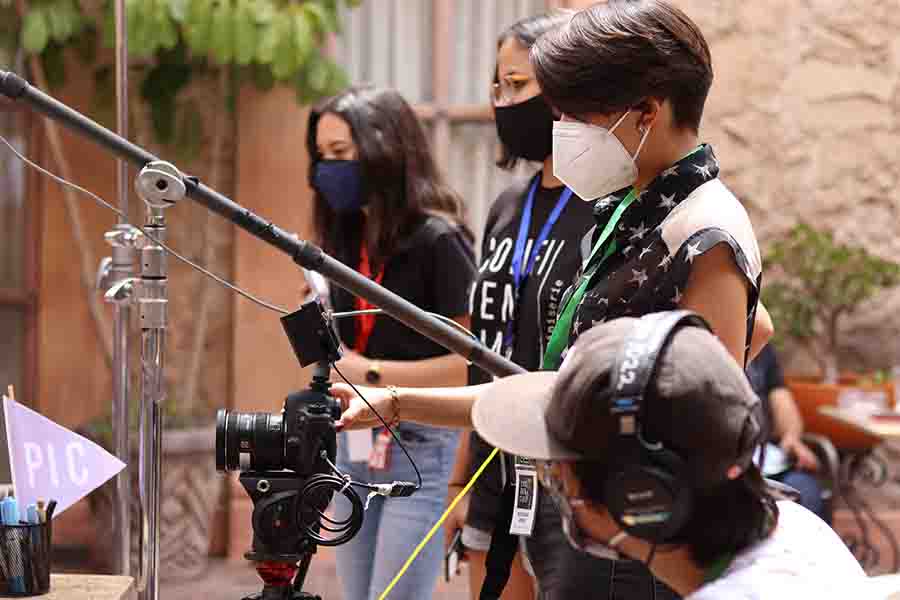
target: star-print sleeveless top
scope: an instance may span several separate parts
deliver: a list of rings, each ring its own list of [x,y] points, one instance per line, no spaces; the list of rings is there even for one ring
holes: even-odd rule
[[[710,145],[704,145],[662,173],[647,186],[626,210],[614,235],[617,249],[597,272],[575,311],[569,343],[573,344],[578,335],[592,326],[621,316],[635,316],[678,308],[696,259],[720,244],[728,245],[735,264],[748,280],[747,349],[751,338],[761,282],[761,264],[760,253],[750,219],[744,207],[718,178],[719,165]],[[623,190],[600,200],[595,204],[594,214],[597,225],[584,239],[581,246],[583,259],[588,260],[595,238],[630,190]]]

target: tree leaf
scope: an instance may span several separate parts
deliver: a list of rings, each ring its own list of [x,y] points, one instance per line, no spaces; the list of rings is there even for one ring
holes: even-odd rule
[[[260,36],[256,52],[256,59],[261,63],[269,65],[274,61],[276,50],[279,47],[284,30],[284,23],[287,22],[287,17],[283,15],[278,15],[278,17],[265,27]]]
[[[70,21],[70,16],[62,6],[55,6],[46,11],[46,19],[48,27],[48,33],[50,38],[59,42],[65,42],[71,34],[73,30],[73,25]]]
[[[311,59],[307,62],[307,70],[306,81],[311,91],[317,94],[321,94],[327,91],[330,75],[328,65],[323,57],[319,56]]]
[[[49,27],[44,12],[41,8],[32,8],[25,16],[22,29],[22,44],[27,52],[35,54],[42,52],[47,45],[49,38]]]
[[[213,20],[213,14],[210,4],[208,0],[191,0],[189,15],[189,21],[186,27],[186,39],[192,51],[196,54],[201,55],[209,54],[211,45]]]
[[[257,44],[258,40],[257,31],[257,25],[253,17],[252,11],[248,4],[242,4],[242,10],[234,12],[236,20],[234,25],[235,37],[235,59],[238,64],[243,65],[247,65],[252,62],[257,50]]]
[[[192,0],[168,0],[168,9],[170,17],[178,24],[185,24],[188,19],[189,5]]]
[[[256,23],[262,25],[271,24],[278,15],[278,12],[271,0],[257,0],[254,3],[252,12]]]
[[[225,64],[231,62],[234,52],[234,22],[232,14],[233,9],[231,2],[222,2],[214,9],[210,49],[211,53],[220,63]]]
[[[296,54],[291,34],[290,20],[287,20],[288,26],[279,28],[285,31],[285,35],[279,38],[279,42],[272,60],[271,65],[272,72],[276,79],[283,81],[288,79],[296,70],[297,65],[296,58]]]
[[[331,18],[324,6],[315,2],[307,2],[302,5],[302,11],[306,13],[309,22],[316,36],[323,36],[330,31]]]
[[[308,58],[315,45],[313,26],[310,20],[312,18],[307,11],[302,11],[293,15],[293,43],[295,55],[294,60],[295,69],[302,66]]]
[[[156,6],[154,13],[154,19],[156,23],[157,46],[164,49],[171,50],[178,44],[179,38],[178,30],[175,22],[170,15],[170,11],[167,5],[163,2],[159,2]]]

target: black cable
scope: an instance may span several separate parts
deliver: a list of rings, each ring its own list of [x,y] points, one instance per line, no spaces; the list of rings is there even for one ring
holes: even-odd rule
[[[350,541],[362,527],[364,516],[364,506],[361,498],[351,486],[351,482],[336,475],[321,473],[311,476],[300,492],[297,504],[298,508],[297,523],[304,523],[302,511],[308,506],[317,513],[317,518],[313,523],[305,525],[305,533],[320,546],[337,546]],[[311,503],[307,504],[306,497],[312,494],[323,494],[330,499],[336,491],[349,500],[352,508],[351,513],[347,519],[341,520],[334,520],[326,514],[325,509],[331,503],[325,503],[325,508],[319,508],[320,503],[315,503],[319,496],[314,496]],[[320,529],[333,533],[340,534],[335,537],[326,537],[319,533]],[[322,523],[324,521],[336,527],[332,527]]]
[[[335,363],[332,363],[332,366],[338,374],[364,402],[373,412],[397,443],[410,462],[416,474],[418,480],[413,491],[418,491],[422,486],[422,478],[419,469],[404,445],[394,431],[377,411],[357,388],[344,376]]]

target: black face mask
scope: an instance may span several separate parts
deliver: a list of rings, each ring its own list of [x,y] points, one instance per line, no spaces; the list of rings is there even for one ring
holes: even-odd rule
[[[538,95],[528,100],[514,105],[494,107],[496,125],[499,138],[512,156],[532,161],[543,162],[552,152],[552,136],[554,117],[553,112],[542,96]]]

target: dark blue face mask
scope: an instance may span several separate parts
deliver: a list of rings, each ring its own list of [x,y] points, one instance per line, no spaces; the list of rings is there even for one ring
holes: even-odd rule
[[[336,213],[349,213],[359,211],[364,204],[361,167],[359,160],[322,160],[315,164],[312,185]]]

